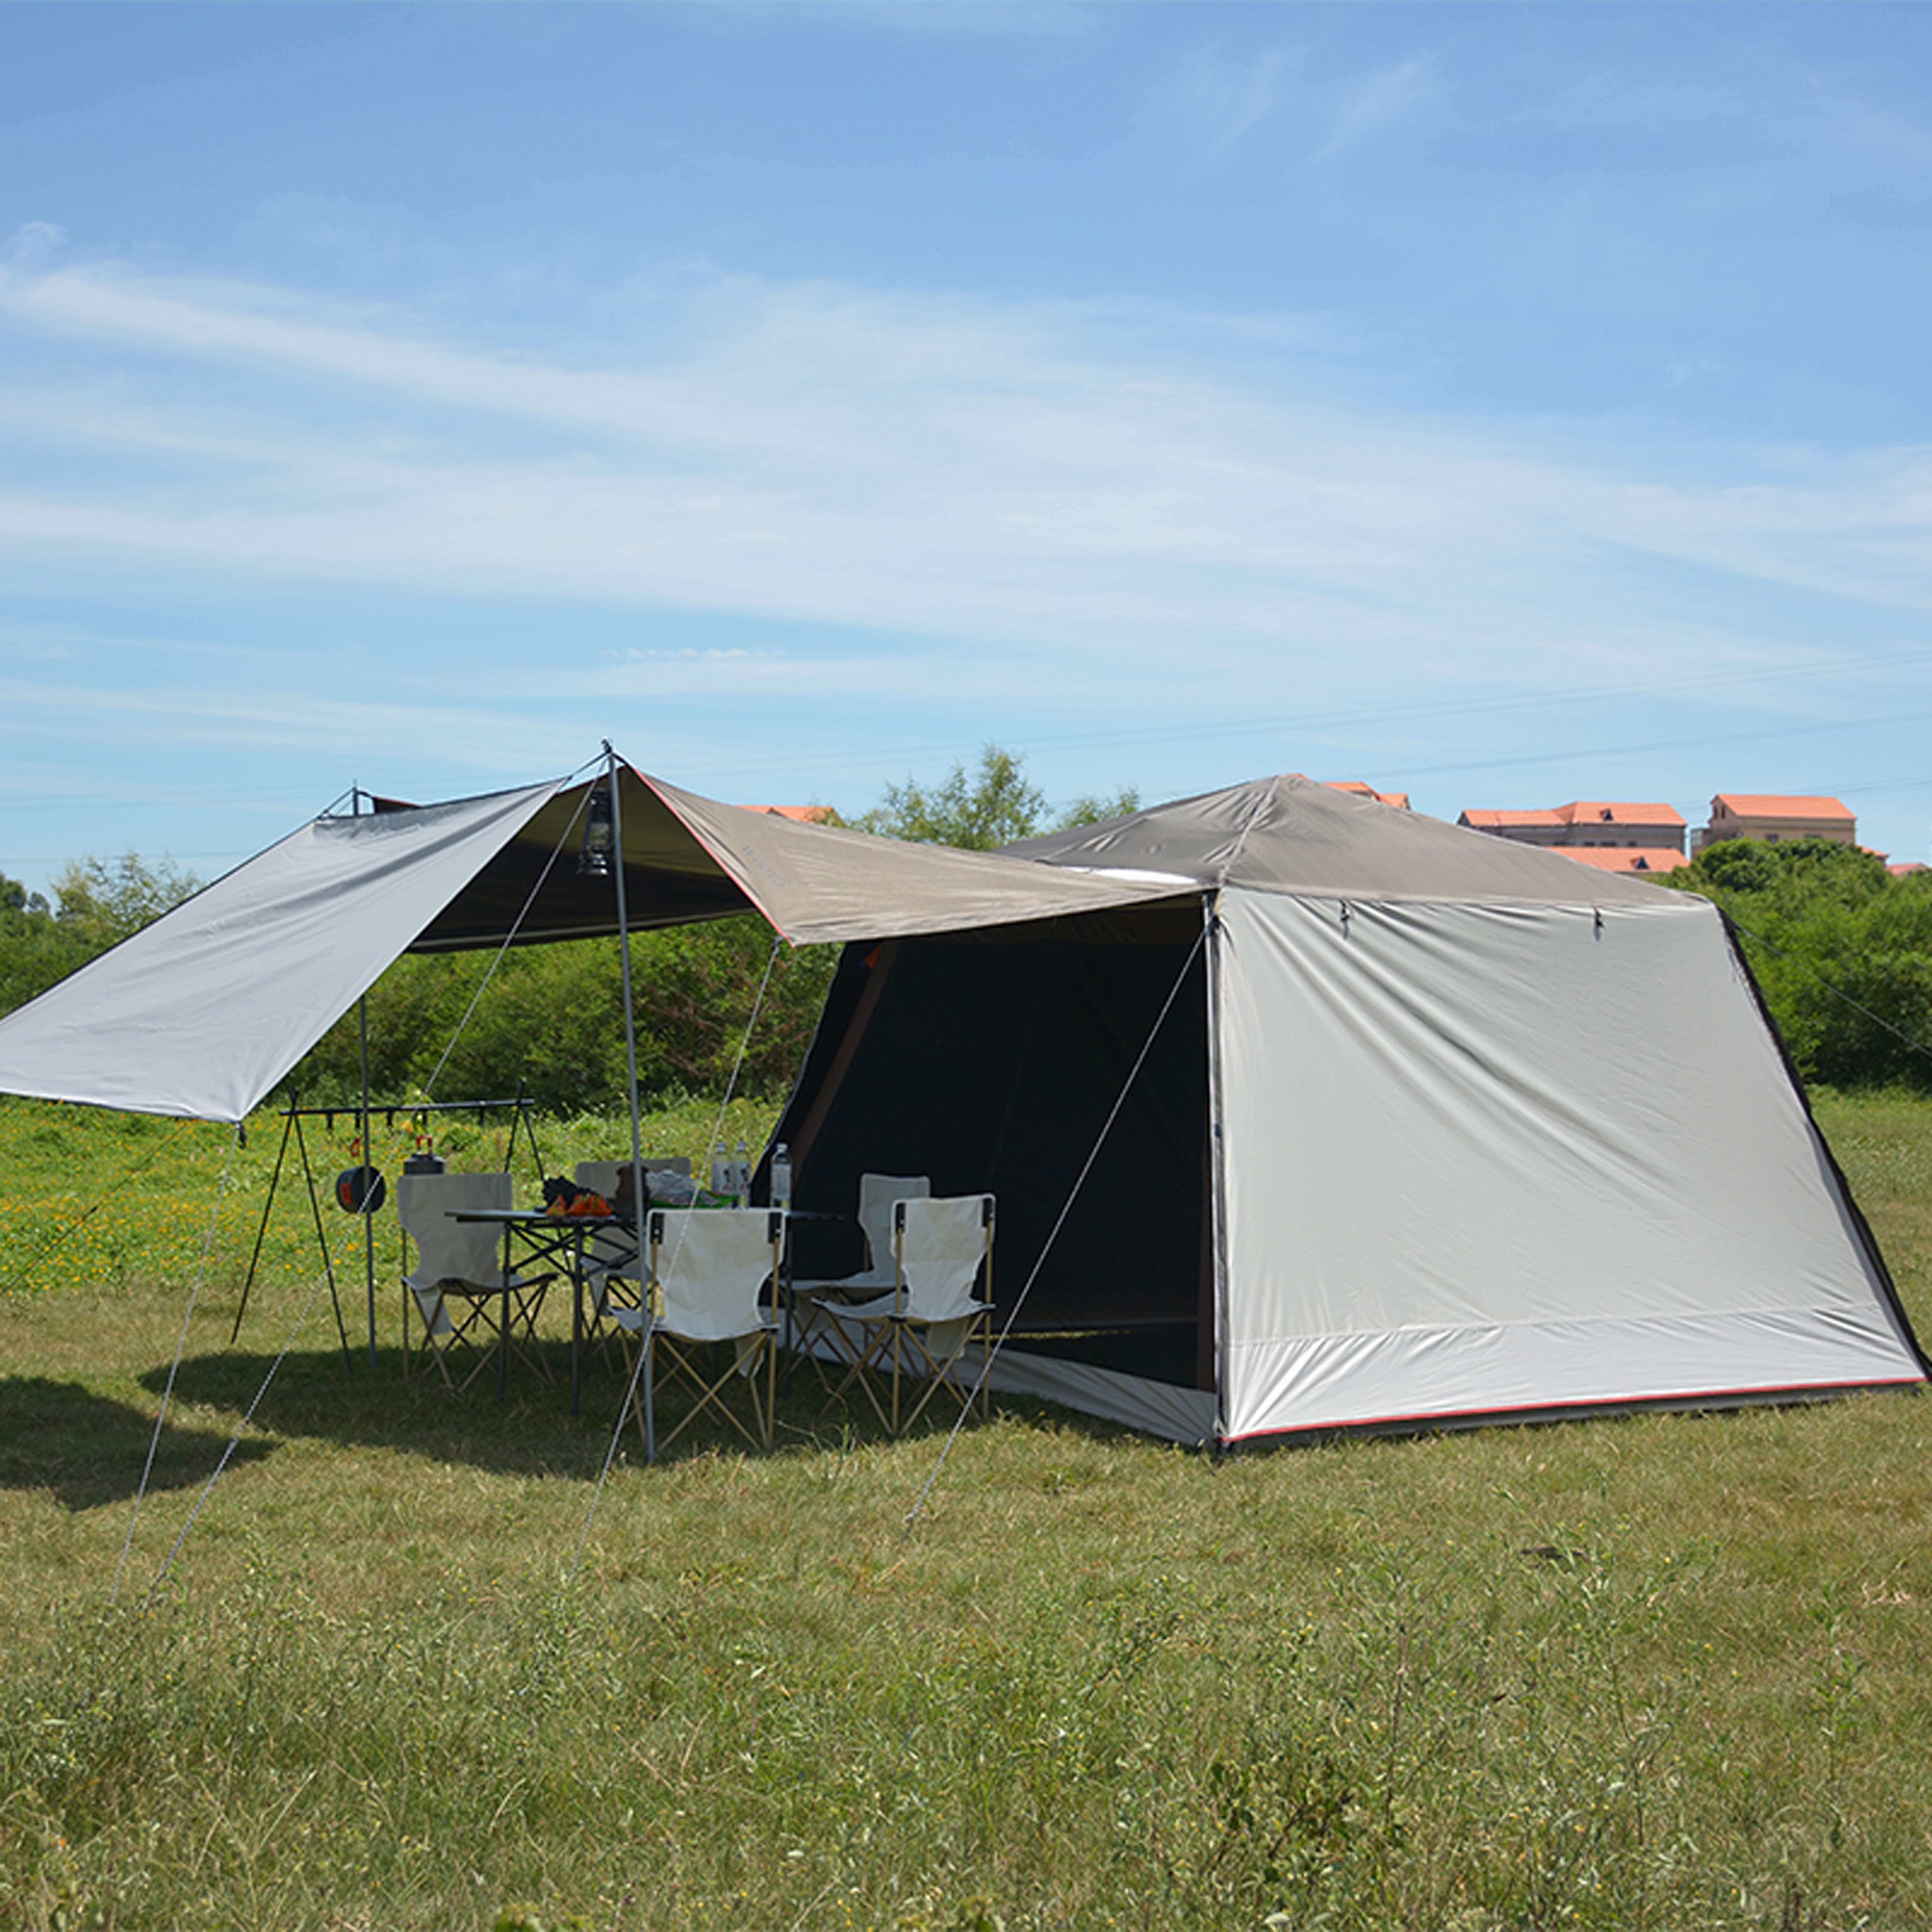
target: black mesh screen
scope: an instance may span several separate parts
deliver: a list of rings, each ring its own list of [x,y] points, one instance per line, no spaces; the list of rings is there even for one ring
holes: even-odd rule
[[[796,1142],[842,1058],[844,1073],[796,1170],[796,1206],[850,1214],[862,1171],[928,1174],[935,1194],[992,1192],[998,1198],[994,1288],[1002,1318],[1022,1290],[1183,965],[1187,976],[1027,1299],[1017,1332],[1088,1331],[1092,1339],[1055,1340],[1053,1352],[1108,1362],[1130,1346],[1137,1371],[1188,1385],[1195,1382],[1208,1115],[1204,955],[1190,956],[1198,910],[1095,926],[1108,938],[1082,938],[1080,922],[1064,922],[1051,937],[950,936],[847,951],[814,1050],[779,1137]],[[796,1228],[799,1272],[830,1275],[857,1270],[863,1259],[855,1228]],[[886,974],[868,1013],[864,1012],[868,978]],[[863,1031],[847,1056],[854,1022],[863,1014]]]

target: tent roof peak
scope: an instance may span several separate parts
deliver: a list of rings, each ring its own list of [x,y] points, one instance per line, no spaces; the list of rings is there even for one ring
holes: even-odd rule
[[[1439,902],[1552,904],[1654,904],[1661,888],[1639,880],[1596,872],[1558,853],[1520,845],[1327,785],[1296,772],[1273,775],[1006,846],[1006,854],[1052,866],[1124,874],[1168,874],[1211,888],[1222,885],[1297,895]]]

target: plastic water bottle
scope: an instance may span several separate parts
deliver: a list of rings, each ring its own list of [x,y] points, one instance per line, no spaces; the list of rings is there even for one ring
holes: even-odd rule
[[[733,1169],[733,1184],[731,1190],[741,1205],[748,1197],[752,1171],[746,1143],[742,1137],[737,1141]]]
[[[713,1159],[711,1166],[711,1192],[721,1198],[734,1192],[734,1163],[722,1155]]]
[[[772,1208],[783,1210],[790,1208],[792,1190],[792,1168],[788,1143],[777,1143],[772,1153],[770,1172],[770,1203]]]

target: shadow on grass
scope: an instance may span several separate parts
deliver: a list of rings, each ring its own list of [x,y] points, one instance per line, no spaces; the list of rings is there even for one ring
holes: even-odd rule
[[[374,1366],[362,1355],[351,1367],[334,1347],[288,1354],[255,1412],[255,1428],[276,1436],[313,1438],[462,1463],[497,1472],[593,1480],[601,1469],[622,1396],[624,1379],[602,1364],[586,1364],[580,1414],[571,1416],[568,1351],[557,1346],[545,1358],[554,1380],[513,1368],[506,1399],[499,1400],[494,1370],[465,1390],[452,1394],[432,1370],[404,1376],[400,1351],[380,1348]],[[779,1396],[774,1454],[834,1454],[885,1437],[862,1402],[830,1407],[813,1376],[801,1372],[790,1394]],[[184,1359],[176,1384],[182,1400],[245,1414],[274,1360],[269,1354],[219,1351]],[[667,1463],[717,1452],[758,1454],[727,1426],[706,1418],[681,1435],[662,1458]],[[996,1403],[994,1410],[1111,1438],[1124,1433],[1116,1426],[1022,1400]],[[676,1426],[686,1408],[675,1396],[661,1400],[657,1415],[661,1436]],[[907,1436],[914,1441],[943,1437],[950,1418],[930,1413]],[[642,1461],[643,1442],[634,1424],[628,1424],[620,1448],[630,1465]],[[140,1377],[143,1386],[159,1391],[167,1371],[158,1366]]]
[[[0,1487],[50,1492],[69,1510],[77,1511],[132,1498],[139,1487],[152,1432],[152,1414],[92,1392],[78,1384],[28,1376],[0,1378]],[[148,1485],[150,1491],[193,1487],[204,1481],[218,1463],[229,1438],[206,1430],[176,1428],[171,1424],[163,1430]],[[249,1439],[238,1445],[234,1460],[256,1460],[270,1454],[273,1444]]]

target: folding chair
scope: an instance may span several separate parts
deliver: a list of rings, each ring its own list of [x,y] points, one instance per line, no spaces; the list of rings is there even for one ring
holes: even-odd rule
[[[776,1318],[761,1301],[766,1285],[777,1280],[782,1252],[784,1214],[766,1208],[699,1210],[654,1209],[647,1216],[649,1289],[644,1307],[611,1306],[609,1315],[624,1340],[627,1372],[632,1372],[634,1342],[646,1352],[640,1392],[634,1386],[630,1402],[650,1453],[656,1453],[655,1405],[660,1366],[664,1382],[688,1389],[692,1406],[662,1440],[665,1447],[706,1410],[714,1410],[748,1441],[768,1448],[772,1445],[776,1388]],[[734,1379],[744,1382],[753,1414],[749,1428],[727,1400]],[[713,1344],[732,1343],[731,1358],[718,1370]]]
[[[452,1217],[459,1213],[508,1209],[512,1204],[512,1178],[506,1172],[400,1176],[397,1185],[398,1214],[404,1232],[416,1246],[417,1266],[404,1276],[406,1361],[424,1352],[432,1356],[447,1386],[465,1389],[496,1356],[504,1362],[514,1352],[548,1378],[548,1369],[530,1348],[549,1274],[523,1278],[505,1268],[506,1230],[490,1222],[462,1222]],[[412,1306],[423,1328],[422,1340],[412,1348],[407,1340]],[[472,1354],[476,1358],[458,1382],[450,1373],[452,1359],[460,1366]]]
[[[587,1341],[609,1342],[604,1323],[615,1305],[635,1308],[640,1301],[635,1261],[638,1249],[638,1234],[628,1228],[601,1226],[594,1221],[588,1223],[580,1262],[586,1294]],[[590,1189],[615,1204],[623,1178],[632,1164],[626,1161],[580,1161],[573,1168],[573,1177],[578,1186]],[[642,1162],[646,1192],[655,1197],[663,1183],[691,1180],[692,1164],[688,1156],[649,1158]]]
[[[864,1172],[860,1176],[858,1216],[866,1247],[866,1267],[857,1274],[842,1277],[793,1282],[790,1286],[789,1347],[810,1352],[812,1335],[839,1308],[849,1303],[872,1299],[896,1286],[897,1276],[894,1258],[894,1208],[898,1200],[931,1196],[929,1177]],[[850,1351],[834,1336],[835,1345],[849,1366]]]
[[[896,1282],[892,1293],[855,1306],[820,1307],[849,1367],[833,1399],[856,1381],[883,1424],[896,1436],[914,1424],[942,1387],[950,1390],[964,1414],[970,1412],[975,1390],[962,1374],[962,1358],[970,1342],[990,1346],[994,1196],[986,1195],[899,1200],[893,1207]],[[908,1376],[926,1378],[928,1387],[908,1412],[903,1412],[902,1384]],[[872,1384],[890,1377],[889,1408]],[[986,1300],[974,1298],[983,1271]],[[982,1417],[987,1410],[984,1386],[980,1390]]]

